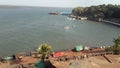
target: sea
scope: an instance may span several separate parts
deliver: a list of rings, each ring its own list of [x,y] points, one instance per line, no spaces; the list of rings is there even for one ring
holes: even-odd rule
[[[46,43],[52,46],[53,51],[71,49],[78,45],[88,46],[92,47],[109,46],[114,45],[113,40],[119,36],[120,36],[120,27],[113,25],[105,23],[92,21],[86,20],[73,20],[69,18],[65,15],[50,15],[47,13],[54,12],[72,12],[72,8],[64,8],[38,7],[20,7],[18,8],[0,8],[0,56],[7,56],[21,52],[26,52],[28,55],[31,51],[36,50],[36,49],[40,44],[45,43]]]

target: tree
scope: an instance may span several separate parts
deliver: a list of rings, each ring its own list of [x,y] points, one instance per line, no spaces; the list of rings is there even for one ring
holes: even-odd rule
[[[120,5],[114,5],[110,4],[106,5],[105,4],[96,6],[84,7],[77,7],[72,10],[73,15],[78,16],[87,16],[89,18],[120,18]]]
[[[113,42],[114,42],[114,45],[106,48],[106,51],[112,51],[116,54],[120,54],[120,36],[117,37],[119,38],[115,38]]]
[[[50,45],[45,43],[41,44],[37,49],[37,50],[39,53],[38,57],[39,57],[44,60],[44,59],[49,57],[52,51],[52,49]]]
[[[119,50],[120,42],[120,35],[118,38],[114,39],[115,47],[115,54],[119,54]]]
[[[84,8],[82,7],[76,7],[78,8],[74,8],[72,11],[72,13],[76,16],[82,16],[83,11],[84,13]]]

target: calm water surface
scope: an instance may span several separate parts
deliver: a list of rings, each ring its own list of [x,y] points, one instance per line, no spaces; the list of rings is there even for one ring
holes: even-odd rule
[[[88,21],[89,20],[84,21],[72,20],[67,19],[67,16],[57,15],[49,15],[48,13],[52,11],[64,12],[65,11],[71,11],[71,9],[65,8],[15,8],[5,9],[1,8],[0,11],[0,56],[5,55],[10,55],[19,52],[23,51],[28,52],[35,49],[36,47],[42,43],[47,43],[53,46],[53,50],[57,50],[66,49],[72,48],[78,44],[81,44],[89,46],[101,46],[106,45],[104,46],[113,45],[113,38],[115,38],[120,35],[120,27],[115,26],[98,22]],[[69,27],[69,29],[64,29],[65,27]]]

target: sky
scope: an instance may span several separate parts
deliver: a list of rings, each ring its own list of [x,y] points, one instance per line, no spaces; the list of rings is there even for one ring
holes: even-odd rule
[[[115,4],[120,5],[120,0],[0,0],[0,5],[13,5],[28,6],[34,6],[49,7],[75,7],[80,6],[84,7],[93,5],[108,4]]]

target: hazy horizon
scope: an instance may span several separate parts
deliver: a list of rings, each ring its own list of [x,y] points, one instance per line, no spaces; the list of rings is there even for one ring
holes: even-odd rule
[[[9,0],[3,0],[5,1],[0,1],[0,5],[4,5],[19,6],[31,6],[35,7],[33,6],[38,7],[78,7],[79,6],[86,7],[94,5],[99,5],[104,4],[108,5],[106,4],[111,4],[116,5],[114,4],[119,5],[120,5],[120,0],[113,0],[115,1],[111,0],[78,0],[80,1],[76,0],[64,0],[66,1],[62,0],[43,0],[45,1],[39,0],[11,0],[13,1]]]

